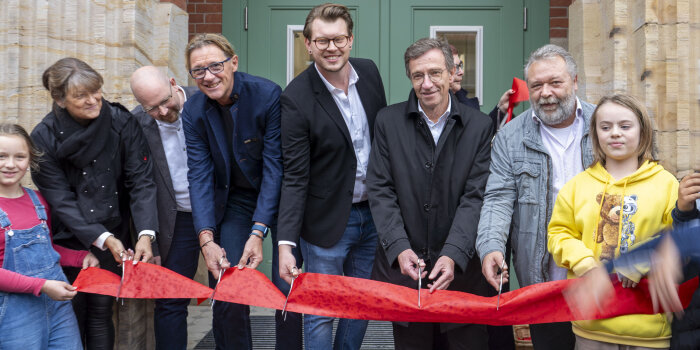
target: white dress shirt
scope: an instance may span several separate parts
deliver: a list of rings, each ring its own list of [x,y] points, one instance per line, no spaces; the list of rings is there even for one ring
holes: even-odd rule
[[[326,79],[321,73],[316,65],[315,67],[324,84],[332,96],[342,115],[350,134],[355,154],[357,160],[356,173],[353,195],[353,203],[356,203],[367,200],[366,176],[370,150],[371,149],[370,132],[367,117],[359,95],[357,89],[356,84],[359,78],[352,65],[348,62],[350,69],[349,81],[347,94],[341,89],[335,87],[330,83]]]
[[[164,149],[176,199],[177,211],[191,212],[191,208],[187,175],[188,170],[185,137],[182,125],[182,120],[179,116],[176,121],[172,123],[156,120]],[[185,95],[184,91],[181,87],[177,86],[183,93]]]
[[[448,117],[451,111],[451,97],[448,101],[448,106],[446,111],[440,117],[437,122],[432,122],[427,116],[418,101],[418,109],[421,115],[426,122],[427,126],[428,126],[434,140],[436,146],[442,133],[446,125]]]

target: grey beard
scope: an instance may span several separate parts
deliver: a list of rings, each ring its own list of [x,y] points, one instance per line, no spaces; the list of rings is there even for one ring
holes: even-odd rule
[[[551,126],[560,124],[569,118],[573,113],[576,106],[576,99],[574,93],[566,97],[562,100],[552,97],[548,99],[542,98],[534,104],[534,109],[537,116],[545,125]],[[540,108],[541,104],[554,103],[558,103],[557,108],[552,112],[548,114]]]

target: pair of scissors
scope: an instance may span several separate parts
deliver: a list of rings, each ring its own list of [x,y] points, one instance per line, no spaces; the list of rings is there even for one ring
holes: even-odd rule
[[[210,305],[212,310],[215,303],[215,301],[214,297],[219,284],[221,280],[222,276],[226,269],[220,269],[219,275],[218,278],[217,283],[212,294],[210,298],[211,299],[211,303]],[[225,257],[222,257],[219,263],[220,267],[223,262]]]
[[[291,293],[296,276],[294,275],[294,271],[298,269],[295,267],[293,267],[292,270],[292,280],[290,284],[290,288],[282,310],[282,313],[284,321],[286,321],[286,308],[289,297],[291,294]]]
[[[422,276],[422,268],[419,263],[418,268],[418,308],[422,307],[421,306],[421,288]]]
[[[120,253],[120,259],[122,259],[121,268],[122,266],[122,273],[120,283],[118,287],[117,293],[116,296],[116,300],[119,301],[119,298],[122,287],[124,281],[125,271],[125,263],[126,261],[123,256],[125,253],[126,252],[122,251]],[[122,306],[123,304],[123,298],[122,300]]]
[[[503,259],[500,268],[501,269],[500,274],[500,281],[498,294],[497,301],[497,310],[499,310],[500,303],[500,299],[502,291],[504,269],[506,265],[505,259]]]

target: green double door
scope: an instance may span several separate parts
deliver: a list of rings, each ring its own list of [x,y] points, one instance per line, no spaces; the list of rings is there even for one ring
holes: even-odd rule
[[[371,58],[378,65],[384,84],[389,104],[405,101],[412,86],[405,72],[403,57],[406,48],[417,39],[432,36],[444,37],[457,46],[466,64],[464,84],[470,95],[480,97],[482,111],[488,113],[495,105],[502,93],[509,88],[514,76],[521,77],[524,63],[531,51],[549,41],[549,0],[350,0],[340,2],[350,9],[354,24],[355,39],[351,53],[353,57]],[[323,1],[295,0],[223,0],[223,34],[234,44],[242,71],[271,79],[284,89],[291,78],[309,63],[301,33],[308,11]],[[265,251],[265,263],[260,269],[269,274],[271,263],[271,247],[268,240]]]

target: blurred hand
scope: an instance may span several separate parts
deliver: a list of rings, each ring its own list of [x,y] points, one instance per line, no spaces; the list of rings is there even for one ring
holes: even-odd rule
[[[100,267],[100,265],[99,261],[96,257],[95,255],[90,252],[84,257],[82,264],[82,269],[84,270],[88,268],[89,267]]]
[[[602,311],[614,298],[614,288],[606,269],[603,267],[597,267],[588,271],[580,278],[576,280],[563,292],[566,301],[574,316],[580,319],[591,319],[595,316],[597,312]]]
[[[652,255],[652,264],[651,269],[648,275],[649,283],[649,290],[653,306],[655,312],[659,312],[659,304],[666,313],[674,312],[679,316],[683,315],[683,306],[678,295],[678,285],[682,278],[682,271],[680,255],[675,244],[668,234],[659,245],[656,250]]]
[[[693,173],[684,177],[680,182],[678,193],[678,198],[677,203],[678,209],[685,212],[693,210],[695,207],[695,201],[700,198],[700,173]]]
[[[443,290],[448,288],[451,283],[454,279],[454,261],[450,258],[446,256],[441,256],[437,261],[428,277],[430,280],[434,280],[434,282],[428,284],[431,293],[437,290]],[[437,277],[437,280],[434,279]]]
[[[419,278],[425,278],[427,271],[425,271],[425,264],[423,260],[418,258],[414,251],[410,249],[406,249],[398,255],[397,259],[402,274],[408,276],[417,281],[419,277],[418,275],[419,265],[422,270],[422,274]]]
[[[638,284],[638,283],[630,279],[625,276],[618,273],[617,275],[618,277],[619,282],[620,281],[623,288],[635,288]]]
[[[41,288],[41,293],[45,294],[54,300],[59,301],[64,301],[71,300],[77,293],[77,288],[63,281],[53,280],[46,280],[44,284]]]
[[[278,246],[279,252],[279,275],[289,284],[291,284],[293,278],[296,278],[300,274],[300,270],[296,265],[296,260],[292,251],[293,247],[291,245],[283,244]]]
[[[502,253],[498,251],[495,251],[490,253],[485,256],[482,262],[482,273],[486,279],[489,284],[493,286],[495,290],[499,290],[500,283],[501,281],[500,274],[498,274],[498,270],[503,266],[501,273],[503,274],[503,283],[508,282],[508,265],[506,262],[504,265],[504,258]]]

